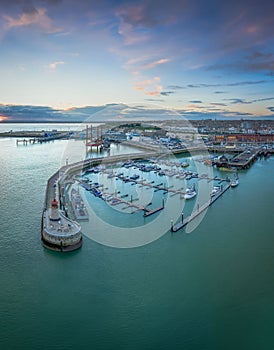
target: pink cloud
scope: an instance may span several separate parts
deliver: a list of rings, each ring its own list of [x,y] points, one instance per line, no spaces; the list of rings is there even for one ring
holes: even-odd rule
[[[57,27],[53,25],[52,21],[47,14],[47,10],[43,8],[39,8],[35,10],[35,11],[22,13],[18,18],[14,18],[10,16],[6,15],[4,15],[4,19],[8,22],[7,23],[6,29],[10,29],[18,27],[33,25],[36,25],[41,28],[44,32],[49,33],[56,33],[61,31],[62,29]]]
[[[141,6],[130,6],[123,8],[118,9],[116,12],[116,16],[120,19],[120,23],[118,28],[118,32],[124,39],[125,45],[131,45],[136,44],[147,41],[149,38],[147,32],[144,32],[144,28],[147,27],[147,23],[146,13],[144,7],[140,5]],[[140,28],[142,28],[142,31],[139,31]]]
[[[149,96],[160,96],[160,94],[162,90],[162,86],[160,85],[159,84],[156,88],[156,90],[152,91],[146,91],[145,94]]]
[[[62,65],[66,63],[63,61],[56,61],[54,62],[53,62],[47,66],[46,67],[53,71],[54,70],[56,69],[58,65]]]
[[[249,25],[251,26],[248,26],[247,31],[249,33],[256,33],[258,30],[257,26],[253,25]]]
[[[161,92],[163,89],[162,85],[158,84],[160,83],[160,78],[158,77],[154,77],[153,79],[149,79],[139,82],[135,85],[134,89],[138,91],[143,91],[146,95],[153,96],[158,96],[162,93]]]
[[[164,59],[160,59],[156,61],[154,61],[150,63],[148,63],[142,66],[143,69],[147,69],[157,67],[155,66],[161,65],[170,61],[170,59],[166,58],[162,58]]]
[[[134,88],[136,91],[143,91],[144,89],[144,87],[136,85]]]
[[[122,22],[119,26],[118,32],[124,39],[126,45],[131,45],[147,41],[148,39],[148,35],[141,33],[136,32],[131,24]]]

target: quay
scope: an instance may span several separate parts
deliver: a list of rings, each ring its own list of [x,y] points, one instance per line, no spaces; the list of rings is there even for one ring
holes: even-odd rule
[[[226,185],[225,185],[221,191],[212,197],[205,203],[185,219],[182,213],[182,220],[176,224],[171,226],[171,232],[176,232],[183,228],[185,226],[191,221],[193,220],[198,216],[205,210],[215,202],[219,197],[223,195],[223,193],[227,191],[230,187],[230,182]]]
[[[261,149],[253,149],[249,150],[245,150],[241,153],[239,154],[235,157],[229,162],[229,166],[237,168],[245,169],[249,167],[257,158],[257,157],[261,151]]]

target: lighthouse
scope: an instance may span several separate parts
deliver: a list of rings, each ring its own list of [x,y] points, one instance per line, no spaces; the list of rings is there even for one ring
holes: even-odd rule
[[[50,211],[50,215],[49,217],[51,221],[59,221],[60,219],[60,217],[58,207],[58,202],[55,197],[51,203]]]

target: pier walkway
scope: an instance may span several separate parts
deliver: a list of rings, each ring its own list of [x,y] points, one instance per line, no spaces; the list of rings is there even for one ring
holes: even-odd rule
[[[210,206],[225,192],[230,188],[230,181],[228,184],[224,186],[222,190],[214,196],[213,196],[205,203],[190,215],[185,219],[184,219],[182,214],[182,221],[177,223],[177,224],[171,226],[171,232],[176,232],[183,228],[186,225],[191,221],[193,220],[205,210]]]
[[[148,206],[152,204],[150,203],[147,205],[143,205],[135,204],[134,201],[138,200],[138,198],[129,200],[129,201],[124,199],[125,196],[119,196],[115,193],[110,193],[101,190],[100,193],[100,197],[105,201],[111,205],[114,206],[122,204],[123,204],[127,205],[122,209],[124,210],[129,208],[133,208],[137,210],[130,212],[134,213],[138,211],[144,211],[144,217],[147,217],[160,211],[164,209],[164,201],[162,205],[162,206],[159,207],[154,209],[149,209]],[[92,191],[92,185],[81,182],[80,181],[81,186],[88,191]]]

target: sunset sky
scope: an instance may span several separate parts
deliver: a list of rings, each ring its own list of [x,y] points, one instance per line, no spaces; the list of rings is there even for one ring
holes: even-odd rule
[[[27,117],[32,110],[38,112],[41,117],[54,113],[57,119],[62,117],[62,113],[81,110],[88,106],[102,106],[106,104],[154,106],[158,109],[171,108],[186,116],[237,117],[274,116],[274,0],[232,0],[228,1],[212,0],[150,0],[142,1],[72,0],[16,1],[0,0],[0,36],[1,44],[0,67],[0,121],[7,117],[15,121],[19,115]]]

